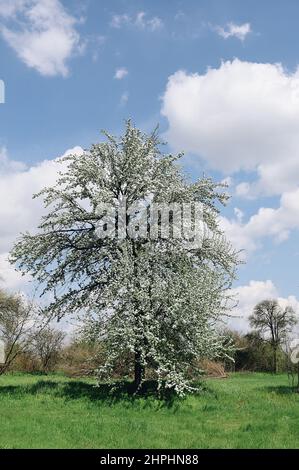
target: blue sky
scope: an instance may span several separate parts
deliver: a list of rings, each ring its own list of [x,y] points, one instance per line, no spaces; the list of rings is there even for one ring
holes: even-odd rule
[[[21,288],[20,280],[8,267],[6,257],[13,240],[21,230],[32,228],[41,212],[31,201],[31,192],[55,178],[52,160],[74,147],[88,148],[90,144],[100,139],[99,131],[103,128],[115,133],[121,133],[124,118],[131,117],[136,124],[148,132],[159,122],[161,132],[173,151],[186,150],[183,166],[194,178],[205,172],[220,180],[226,179],[230,184],[231,202],[223,212],[221,223],[236,247],[245,249],[246,264],[240,268],[236,288],[241,294],[240,309],[250,309],[253,302],[268,296],[280,296],[282,302],[291,302],[297,308],[299,281],[297,265],[299,260],[298,232],[299,224],[299,64],[298,41],[299,2],[295,0],[244,0],[188,0],[184,1],[98,0],[0,0],[0,77],[6,84],[6,104],[0,104],[0,215],[2,222],[0,229],[0,271],[8,287]]]

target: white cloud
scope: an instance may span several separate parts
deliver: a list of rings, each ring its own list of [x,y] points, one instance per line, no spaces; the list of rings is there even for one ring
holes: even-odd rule
[[[226,177],[221,180],[221,184],[223,184],[229,186],[229,187],[234,185],[234,182],[232,177],[228,176]]]
[[[125,25],[129,24],[131,22],[131,18],[130,16],[126,14],[121,14],[123,15],[113,15],[112,19],[110,23],[110,26],[118,29]]]
[[[162,28],[163,26],[163,21],[158,17],[154,17],[149,20],[148,19],[147,23],[146,23],[149,29],[154,32],[155,31]]]
[[[166,138],[175,149],[193,152],[208,163],[210,167],[230,174],[244,170],[258,173],[258,180],[253,184],[246,183],[238,188],[239,193],[256,195],[262,193],[268,195],[277,194],[297,188],[299,177],[298,157],[299,153],[299,75],[298,71],[288,74],[281,65],[244,62],[237,59],[223,63],[218,69],[209,69],[203,74],[189,74],[181,70],[169,77],[167,87],[163,97],[162,114],[168,119],[169,125]]]
[[[20,286],[21,278],[7,262],[7,255],[16,239],[21,232],[30,231],[34,230],[37,226],[43,213],[43,205],[40,199],[32,199],[33,194],[40,191],[43,187],[53,185],[57,179],[58,171],[62,170],[61,165],[56,164],[54,160],[46,160],[34,166],[27,168],[23,167],[16,162],[12,162],[8,159],[7,154],[5,155],[6,168],[4,172],[0,171],[0,274],[9,288]],[[80,154],[84,151],[79,147],[75,147],[66,152],[65,155],[71,153]]]
[[[244,249],[247,253],[256,249],[261,246],[262,239],[270,236],[276,243],[280,243],[288,239],[291,230],[299,229],[299,188],[293,191],[285,192],[281,197],[279,207],[275,208],[263,207],[259,208],[258,212],[249,218],[248,222],[243,222],[244,214],[236,213],[236,218],[230,219],[224,217],[220,217],[220,222],[221,226],[234,246],[238,249]]]
[[[120,15],[113,15],[110,25],[112,27],[118,29],[122,28],[124,26],[132,26],[142,30],[147,30],[153,32],[157,31],[163,27],[163,23],[162,19],[156,16],[152,17],[148,17],[148,15],[143,11],[135,13],[137,14],[132,16],[125,13]]]
[[[229,318],[226,323],[232,328],[239,331],[246,332],[250,329],[249,325],[248,318],[252,313],[255,305],[261,301],[267,299],[277,299],[282,308],[284,308],[288,305],[292,306],[297,314],[299,314],[299,301],[295,296],[291,295],[287,297],[280,297],[278,291],[278,290],[271,280],[261,281],[252,280],[246,285],[237,287],[231,290],[232,296],[233,294],[238,302],[237,306],[233,311],[233,318]]]
[[[162,20],[158,17],[153,17],[148,19],[145,12],[141,12],[137,13],[135,22],[136,26],[137,26],[142,29],[148,29],[153,32],[159,29],[163,26],[163,24]]]
[[[246,259],[249,253],[257,249],[259,245],[257,239],[249,232],[247,224],[243,224],[238,218],[229,219],[225,217],[220,217],[219,219],[220,227],[225,233],[228,239],[232,244],[236,250],[244,250],[244,251],[241,257],[242,259]]]
[[[29,275],[22,276],[22,274],[14,269],[12,265],[8,262],[8,253],[2,253],[0,256],[0,288],[4,288],[15,292],[23,289],[25,285],[30,282],[31,278]]]
[[[118,68],[115,72],[114,78],[118,80],[122,80],[124,78],[128,75],[128,70],[124,67],[120,68]]]
[[[125,106],[127,103],[129,99],[129,94],[126,90],[121,96],[120,100],[120,104],[121,106]]]
[[[186,18],[186,14],[181,10],[177,11],[177,12],[174,17],[175,21],[180,21],[185,19]]]
[[[271,280],[259,281],[251,280],[248,285],[238,287],[231,289],[231,293],[238,303],[232,314],[232,318],[227,319],[227,323],[230,327],[239,331],[245,332],[249,329],[248,318],[253,311],[254,306],[261,301],[267,299],[277,298],[278,293],[276,288]]]
[[[237,221],[241,223],[243,219],[244,215],[244,212],[238,208],[236,207],[235,206],[234,211]]]
[[[67,76],[69,72],[67,61],[73,56],[82,52],[83,46],[80,40],[80,36],[75,27],[77,20],[69,14],[59,0],[10,0],[9,5],[6,0],[0,0],[0,32],[5,41],[14,49],[18,56],[27,66],[36,69],[41,75],[48,76],[54,76],[58,75]]]
[[[252,32],[250,23],[245,23],[240,25],[230,22],[224,27],[217,26],[215,29],[218,34],[225,39],[227,39],[231,37],[235,37],[243,42],[244,40],[248,34]]]
[[[144,29],[146,24],[145,21],[145,12],[141,11],[143,12],[138,12],[136,16],[135,24],[139,27],[143,29],[143,27]]]
[[[26,165],[22,162],[16,161],[9,159],[6,147],[2,147],[1,149],[0,147],[0,177],[1,179],[1,175],[7,174],[16,171],[26,170]]]
[[[6,18],[9,18],[15,15],[19,10],[24,8],[26,4],[27,0],[8,0],[10,1],[5,0],[1,0],[0,3],[0,16],[2,16]]]
[[[236,195],[240,197],[250,197],[251,189],[250,183],[246,182],[241,182],[243,183],[238,184],[235,189],[236,189]]]

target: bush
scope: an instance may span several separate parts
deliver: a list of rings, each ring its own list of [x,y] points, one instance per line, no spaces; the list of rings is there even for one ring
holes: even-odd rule
[[[213,361],[208,359],[204,359],[199,362],[200,366],[204,372],[208,377],[215,377],[223,378],[227,377],[227,373],[226,373],[224,364],[220,362]]]
[[[22,372],[32,373],[36,372],[40,372],[41,368],[40,369],[40,364],[38,360],[32,353],[28,352],[23,352],[16,356],[15,360],[11,364],[7,370],[7,371]]]
[[[273,352],[270,344],[262,339],[260,335],[254,331],[243,336],[237,333],[234,333],[234,337],[236,349],[234,357],[235,361],[235,370],[237,371],[244,370],[260,372],[273,372]],[[286,371],[285,359],[286,355],[280,347],[277,353],[278,369],[281,371]]]
[[[95,369],[103,363],[102,354],[102,347],[97,345],[82,341],[73,340],[70,344],[65,347],[62,352],[58,363],[57,368],[68,376],[72,377],[75,376],[86,376],[93,375]]]

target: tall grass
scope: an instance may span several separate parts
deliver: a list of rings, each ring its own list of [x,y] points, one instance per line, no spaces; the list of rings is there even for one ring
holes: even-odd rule
[[[10,375],[0,377],[0,448],[299,448],[299,394],[293,393],[288,384],[287,375],[253,374],[235,374],[226,379],[208,380],[201,394],[189,396],[185,399],[161,400],[150,394],[145,397],[133,397],[127,395],[125,389],[121,389],[115,394],[110,394],[108,385],[96,389],[91,380],[72,380],[62,376]]]

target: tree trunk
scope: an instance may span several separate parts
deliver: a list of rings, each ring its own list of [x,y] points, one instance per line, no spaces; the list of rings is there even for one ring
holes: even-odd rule
[[[134,373],[134,389],[135,393],[139,391],[144,377],[144,367],[141,362],[141,353],[140,351],[136,351],[135,354]]]
[[[278,370],[277,357],[277,349],[278,348],[274,347],[273,352],[273,373],[276,374],[277,374]]]

